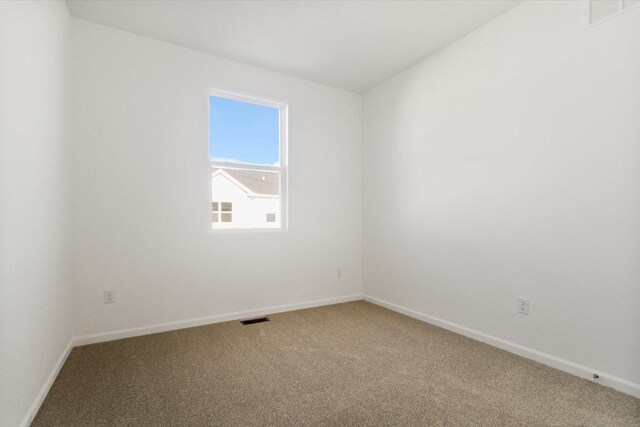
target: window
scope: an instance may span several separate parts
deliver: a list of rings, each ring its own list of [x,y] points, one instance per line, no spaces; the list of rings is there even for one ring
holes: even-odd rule
[[[212,223],[221,222],[228,222],[226,223],[232,222],[232,202],[212,202]]]
[[[587,2],[588,6],[588,11],[587,15],[588,19],[588,24],[592,26],[598,24],[616,16],[618,16],[633,7],[640,5],[640,0],[590,0]]]
[[[213,90],[209,95],[210,118],[210,148],[212,220],[212,229],[282,229],[286,227],[286,133],[287,107],[283,104]]]

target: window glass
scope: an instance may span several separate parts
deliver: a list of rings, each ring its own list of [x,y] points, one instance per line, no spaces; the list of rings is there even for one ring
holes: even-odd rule
[[[214,229],[267,228],[282,228],[283,200],[286,181],[286,170],[281,151],[286,148],[286,121],[286,106],[268,101],[240,101],[235,98],[246,99],[238,95],[229,97],[210,95],[210,159],[212,183],[212,225]]]
[[[215,161],[275,165],[279,164],[279,109],[210,95],[210,160]]]

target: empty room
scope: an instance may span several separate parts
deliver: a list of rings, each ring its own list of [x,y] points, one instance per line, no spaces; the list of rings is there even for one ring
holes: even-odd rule
[[[0,427],[69,426],[640,426],[640,0],[236,1],[152,0],[0,0]]]

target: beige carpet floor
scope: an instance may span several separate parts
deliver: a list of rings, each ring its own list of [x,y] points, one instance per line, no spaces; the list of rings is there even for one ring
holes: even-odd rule
[[[236,321],[79,347],[73,350],[35,419],[33,426],[237,426],[366,425],[453,426],[476,425],[497,426],[578,425],[601,426],[640,425],[640,400],[368,303],[360,301],[272,315],[270,322],[244,326]]]

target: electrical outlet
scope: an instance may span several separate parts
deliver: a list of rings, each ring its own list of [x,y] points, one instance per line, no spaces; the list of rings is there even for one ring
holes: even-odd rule
[[[336,276],[337,274],[337,278],[341,279],[342,277],[342,268],[338,268],[337,271]]]
[[[522,298],[518,298],[517,301],[517,312],[521,314],[528,315],[529,315],[529,299]]]
[[[115,291],[113,290],[104,290],[103,293],[103,300],[104,304],[108,304],[116,302],[115,301]]]

